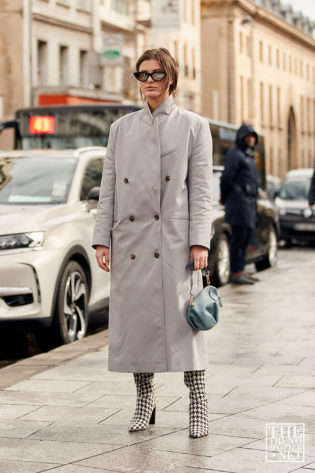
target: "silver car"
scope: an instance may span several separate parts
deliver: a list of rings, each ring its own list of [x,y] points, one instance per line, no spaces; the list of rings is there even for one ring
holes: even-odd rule
[[[93,188],[100,185],[105,152],[105,148],[92,147],[75,150],[44,150],[0,152],[0,321],[38,320],[49,326],[62,343],[69,343],[82,338],[87,332],[88,314],[108,305],[109,289],[109,273],[102,272],[97,266],[91,244],[97,202]]]

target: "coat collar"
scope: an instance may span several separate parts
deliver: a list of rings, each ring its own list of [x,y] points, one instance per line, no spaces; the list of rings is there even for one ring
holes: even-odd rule
[[[166,100],[161,103],[153,113],[151,111],[147,101],[145,101],[143,110],[142,111],[142,119],[149,124],[152,124],[154,118],[155,118],[160,115],[164,114],[169,115],[172,109],[176,105],[172,96],[171,94]]]

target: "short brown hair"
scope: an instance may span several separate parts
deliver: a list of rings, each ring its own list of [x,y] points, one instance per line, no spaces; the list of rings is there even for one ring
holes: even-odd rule
[[[171,55],[169,51],[165,48],[159,48],[157,49],[150,49],[145,51],[138,60],[136,64],[136,71],[140,71],[139,70],[141,63],[147,60],[155,59],[167,73],[167,81],[166,88],[169,87],[169,94],[173,93],[177,86],[178,76],[178,67],[175,60]]]

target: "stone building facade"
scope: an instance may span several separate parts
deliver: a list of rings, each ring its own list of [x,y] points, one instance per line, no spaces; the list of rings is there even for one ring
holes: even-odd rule
[[[202,113],[206,116],[239,125],[243,122],[248,122],[265,135],[266,162],[267,172],[276,175],[283,176],[288,169],[314,166],[315,159],[315,42],[312,36],[313,24],[278,1],[260,0],[202,0],[201,5],[202,99],[203,106]]]
[[[11,120],[16,109],[29,106],[55,104],[76,104],[90,102],[105,102],[136,103],[141,101],[137,83],[132,74],[137,58],[145,49],[153,47],[167,47],[175,56],[180,66],[180,79],[176,96],[178,104],[200,113],[201,109],[200,11],[200,0],[181,0],[180,30],[162,33],[152,29],[152,6],[150,0],[0,0],[0,121]],[[104,67],[101,58],[104,34],[121,34],[123,63],[117,66]],[[0,135],[0,148],[4,149],[12,147],[12,133],[8,130]]]

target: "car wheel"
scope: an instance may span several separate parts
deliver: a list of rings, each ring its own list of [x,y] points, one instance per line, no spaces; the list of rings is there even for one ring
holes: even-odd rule
[[[260,271],[277,265],[278,257],[278,246],[277,235],[275,230],[273,226],[269,226],[268,243],[268,248],[267,253],[264,258],[259,260],[255,264],[257,271]]]
[[[66,344],[82,339],[86,335],[88,322],[88,302],[89,294],[87,281],[82,267],[76,261],[69,261],[63,272],[57,291],[56,305],[53,323],[56,335],[60,342]]]
[[[216,247],[215,256],[214,254],[215,259],[215,263],[213,277],[213,281],[216,286],[221,286],[225,284],[229,281],[230,275],[230,249],[229,240],[226,234],[222,233],[219,238]]]

